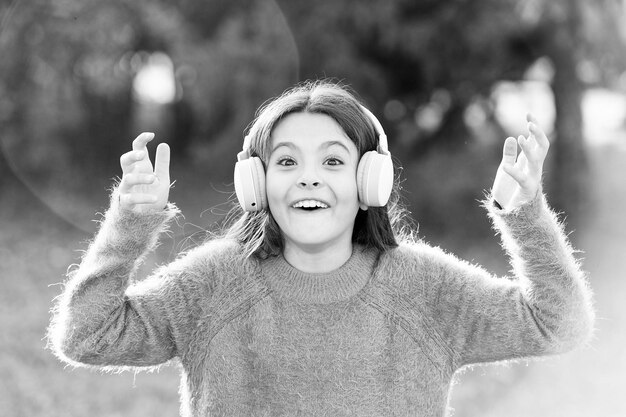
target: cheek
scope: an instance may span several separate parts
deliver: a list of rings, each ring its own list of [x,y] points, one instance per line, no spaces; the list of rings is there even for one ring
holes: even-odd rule
[[[360,204],[358,196],[358,192],[356,178],[351,176],[347,176],[341,180],[336,182],[333,188],[333,193],[335,200],[335,204],[336,208],[339,212],[342,219],[346,219],[356,217]]]
[[[356,196],[358,192],[357,187],[356,172],[352,173],[345,176],[341,179],[342,180],[337,182],[337,188],[336,186],[337,191],[344,195]]]
[[[274,215],[274,211],[281,208],[282,206],[281,202],[285,200],[288,189],[285,179],[280,176],[274,175],[270,170],[266,175],[265,181],[266,195],[270,210]]]
[[[353,172],[343,172],[339,174],[330,175],[326,178],[326,182],[332,192],[338,203],[344,204],[358,204],[358,192],[356,178],[356,168]]]

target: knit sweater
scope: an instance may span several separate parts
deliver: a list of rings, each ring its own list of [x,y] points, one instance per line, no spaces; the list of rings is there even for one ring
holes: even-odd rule
[[[333,272],[316,274],[300,272],[279,256],[264,260],[246,259],[237,243],[222,238],[207,242],[141,280],[135,276],[142,258],[152,250],[178,210],[171,204],[162,213],[138,214],[118,208],[115,198],[79,267],[73,269],[54,311],[49,337],[55,353],[68,364],[112,369],[136,369],[176,361],[182,369],[181,416],[444,416],[454,372],[467,364],[560,353],[586,342],[594,323],[590,291],[560,224],[540,193],[536,199],[509,213],[486,205],[511,259],[512,277],[498,277],[423,242],[406,243],[382,253],[355,245],[350,260]]]

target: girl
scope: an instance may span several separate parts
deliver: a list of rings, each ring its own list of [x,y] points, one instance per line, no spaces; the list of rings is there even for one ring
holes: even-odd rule
[[[507,138],[490,200],[485,205],[510,256],[514,276],[502,279],[415,239],[403,231],[386,139],[378,121],[344,88],[325,82],[312,82],[294,88],[262,108],[249,131],[236,168],[235,188],[244,211],[223,235],[184,254],[146,279],[136,279],[138,266],[179,211],[169,202],[169,147],[159,144],[153,170],[146,147],[154,135],[145,133],[135,139],[132,150],[121,157],[123,176],[97,234],[78,267],[73,269],[55,311],[50,330],[51,345],[58,357],[70,364],[108,369],[151,367],[173,360],[182,366],[181,409],[182,416],[276,416],[285,415],[444,416],[450,384],[455,371],[468,364],[565,352],[587,341],[594,322],[589,290],[564,233],[541,192],[541,173],[549,142],[534,120],[529,118],[529,137]]]

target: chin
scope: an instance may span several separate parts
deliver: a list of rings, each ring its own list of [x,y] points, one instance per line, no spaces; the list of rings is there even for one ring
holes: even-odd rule
[[[349,244],[351,243],[351,239],[346,240],[339,236],[309,236],[305,239],[302,238],[306,233],[297,233],[292,236],[296,236],[296,239],[291,238],[287,238],[293,245],[299,248],[308,250],[309,251],[319,251],[331,248],[337,247],[345,243]]]
[[[305,239],[298,237],[298,239],[290,239],[292,243],[299,247],[313,248],[320,247],[324,247],[332,245],[334,241],[331,239],[319,237],[319,238],[312,237]]]

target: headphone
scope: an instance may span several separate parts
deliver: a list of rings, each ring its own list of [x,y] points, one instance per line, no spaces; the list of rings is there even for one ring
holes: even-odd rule
[[[378,119],[365,107],[361,106],[362,110],[373,123],[378,135],[378,145],[376,150],[366,152],[360,159],[357,170],[357,186],[359,201],[369,207],[382,207],[387,204],[393,187],[393,165],[388,146],[387,137]],[[259,157],[251,157],[250,152],[251,137],[247,135],[244,140],[242,151],[238,153],[234,171],[234,182],[236,195],[239,202],[244,211],[260,211],[268,207],[266,194],[265,175],[263,164]]]

